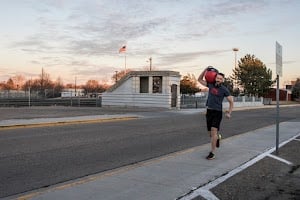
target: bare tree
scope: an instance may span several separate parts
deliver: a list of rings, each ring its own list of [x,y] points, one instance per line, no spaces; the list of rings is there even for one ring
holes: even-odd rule
[[[15,75],[17,76],[13,76],[11,79],[13,80],[16,87],[16,89],[20,89],[24,87],[23,86],[25,82],[25,77],[22,75]]]
[[[60,97],[61,95],[61,93],[64,87],[62,79],[59,77],[58,77],[54,84],[53,93],[53,97]]]
[[[42,73],[39,75],[39,79],[37,79],[37,82],[40,87],[39,94],[39,95],[43,97],[48,97],[52,95],[50,94],[49,95],[49,91],[49,90],[53,89],[54,85],[50,78],[50,75],[48,73],[44,72],[43,68],[42,70]],[[50,90],[50,92],[50,93],[52,92]]]
[[[11,79],[10,77],[4,86],[4,90],[10,91],[11,90],[15,89],[16,87],[13,80],[12,81],[12,77]]]
[[[105,91],[106,89],[106,88],[99,84],[99,82],[95,80],[88,80],[86,84],[81,87],[84,89],[84,93],[86,94],[91,93],[101,93]]]

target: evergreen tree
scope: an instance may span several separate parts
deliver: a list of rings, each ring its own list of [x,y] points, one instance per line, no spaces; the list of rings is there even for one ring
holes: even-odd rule
[[[272,71],[269,69],[267,69],[264,63],[253,55],[247,54],[245,57],[241,58],[236,69],[232,70],[234,71],[233,77],[235,77],[238,85],[243,89],[245,94],[251,96],[256,96],[260,97],[263,96],[268,93],[271,87],[271,86],[276,82],[272,80]]]

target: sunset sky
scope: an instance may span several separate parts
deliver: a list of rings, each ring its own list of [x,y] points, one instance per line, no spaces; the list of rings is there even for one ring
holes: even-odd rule
[[[282,45],[283,57],[283,71],[282,84],[300,77],[300,0],[254,0],[250,1],[236,0],[140,0],[67,0],[1,0],[0,25],[0,82],[6,81],[10,77],[21,74],[28,78],[37,78],[43,68],[50,75],[52,80],[61,77],[64,83],[73,83],[76,76],[78,84],[82,84],[91,78],[100,81],[110,81],[115,71],[124,70],[124,53],[119,54],[119,50],[123,45],[127,46],[126,58],[128,68],[135,70],[142,70],[149,66],[148,60],[151,56],[154,69],[179,71],[182,75],[193,74],[197,77],[206,66],[211,65],[228,75],[232,73],[234,66],[234,53],[231,48],[239,48],[237,55],[238,60],[248,54],[253,54],[271,69],[274,77],[276,73],[275,62],[275,44],[277,40]]]

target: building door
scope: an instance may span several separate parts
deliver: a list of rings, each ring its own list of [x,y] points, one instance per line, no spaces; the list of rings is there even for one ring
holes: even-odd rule
[[[177,107],[177,85],[176,84],[172,84],[171,87],[171,107]]]

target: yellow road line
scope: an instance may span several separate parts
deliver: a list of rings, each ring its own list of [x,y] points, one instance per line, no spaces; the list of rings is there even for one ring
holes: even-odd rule
[[[60,126],[69,125],[80,124],[99,123],[109,122],[118,121],[124,121],[129,120],[138,119],[138,117],[117,117],[113,118],[102,119],[86,120],[78,120],[74,121],[50,122],[41,123],[31,124],[10,125],[0,127],[0,131],[3,130],[7,130],[25,128],[34,128],[43,127]]]

